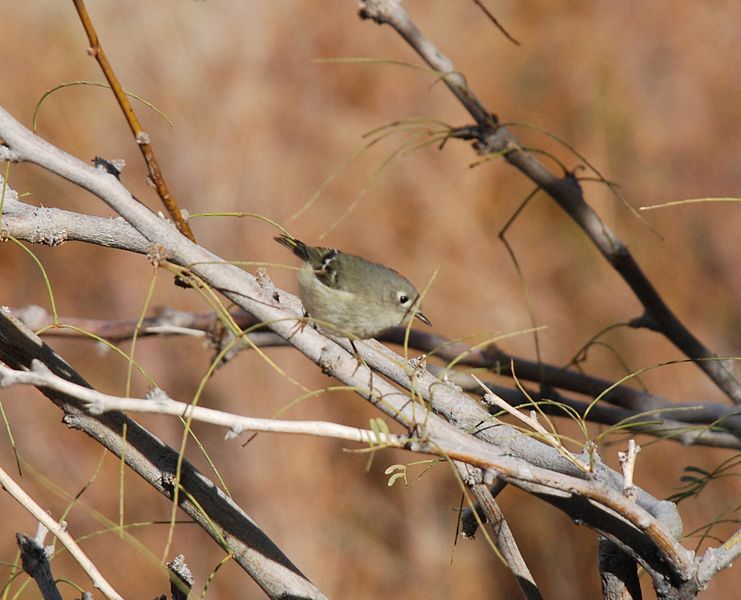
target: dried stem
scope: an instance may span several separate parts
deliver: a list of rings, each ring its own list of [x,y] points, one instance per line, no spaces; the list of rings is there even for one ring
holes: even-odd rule
[[[103,49],[91,18],[83,0],[73,0],[74,4],[86,33],[90,44],[89,52],[98,62],[121,108],[138,145],[146,164],[150,178],[170,216],[176,224],[178,230],[194,242],[195,238],[189,225],[185,219],[163,176],[148,134],[144,130],[130,102]]]

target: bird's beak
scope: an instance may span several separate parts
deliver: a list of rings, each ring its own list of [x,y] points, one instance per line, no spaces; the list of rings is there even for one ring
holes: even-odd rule
[[[416,311],[414,314],[414,316],[425,324],[429,326],[431,326],[431,322],[422,312]]]

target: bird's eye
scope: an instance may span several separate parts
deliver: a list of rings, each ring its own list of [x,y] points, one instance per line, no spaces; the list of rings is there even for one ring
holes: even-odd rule
[[[402,305],[406,305],[410,300],[409,296],[406,293],[402,292],[398,292],[397,294],[397,298],[400,304]]]

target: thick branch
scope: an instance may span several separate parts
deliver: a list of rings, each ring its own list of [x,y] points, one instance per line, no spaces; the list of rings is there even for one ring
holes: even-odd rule
[[[613,477],[606,470],[596,479],[578,470],[553,449],[493,420],[469,398],[453,387],[441,383],[426,371],[373,341],[358,344],[367,351],[361,353],[366,363],[406,388],[413,388],[450,422],[500,446],[496,448],[458,429],[434,414],[430,414],[385,380],[372,375],[367,367],[358,365],[353,353],[310,328],[295,331],[297,301],[287,294],[277,299],[271,290],[265,291],[253,277],[179,235],[173,227],[137,202],[115,177],[91,167],[45,142],[21,126],[5,111],[0,108],[0,135],[10,149],[6,155],[40,165],[97,195],[122,216],[159,249],[158,255],[189,268],[201,280],[265,323],[322,368],[324,372],[351,386],[378,408],[412,431],[422,428],[423,438],[419,443],[410,444],[410,449],[425,452],[438,452],[441,447],[448,449],[451,457],[485,468],[495,464],[505,480],[557,503],[564,510],[636,552],[645,568],[678,583],[691,576],[692,565],[689,553],[676,542],[672,516],[663,526],[641,507],[626,501],[614,487]],[[662,504],[639,490],[637,502],[651,507],[664,520],[671,512],[668,505],[663,516]],[[567,475],[539,467],[543,462],[558,465]],[[528,461],[511,456],[530,455]],[[586,503],[592,509],[579,514]]]
[[[739,448],[741,433],[741,415],[738,408],[706,401],[679,403],[649,392],[613,382],[572,369],[532,361],[509,354],[492,344],[483,349],[473,349],[462,343],[455,343],[435,334],[412,330],[408,340],[409,347],[464,366],[489,369],[499,374],[515,374],[519,380],[537,382],[545,391],[539,393],[528,390],[532,399],[552,399],[572,407],[583,415],[591,403],[568,398],[556,393],[556,389],[576,392],[592,398],[600,396],[601,402],[589,410],[588,420],[606,424],[616,424],[627,419],[639,421],[658,419],[661,423],[631,426],[632,430],[663,436],[683,443]],[[58,209],[33,207],[16,200],[17,194],[10,188],[6,188],[6,203],[2,221],[4,234],[33,243],[57,245],[69,240],[81,241],[146,254],[152,247],[137,231],[120,218],[110,219],[90,216]],[[78,329],[52,327],[43,334],[59,336],[81,336],[80,328],[111,341],[130,339],[136,332],[139,336],[185,334],[194,335],[196,329],[207,333],[217,320],[214,312],[189,313],[170,309],[163,309],[155,316],[140,321],[136,319],[109,321],[64,317],[59,320]],[[38,307],[29,307],[14,313],[29,326],[37,330],[55,325],[50,314]],[[387,331],[378,339],[401,345],[405,344],[406,328],[398,327]],[[260,323],[254,316],[236,309],[231,316],[242,330]],[[252,334],[252,343],[267,345],[288,345],[282,337]],[[519,390],[505,390],[500,386],[500,395],[505,395],[510,402],[522,403],[528,400]],[[693,427],[694,423],[712,425],[713,429]],[[603,406],[607,402],[627,410],[618,410]],[[559,415],[557,408],[545,407],[546,412]],[[468,391],[476,391],[465,384],[461,383]]]
[[[81,430],[119,457],[154,488],[170,500],[174,497],[174,486],[178,485],[186,492],[179,494],[179,507],[192,518],[219,544],[226,544],[226,549],[233,553],[234,559],[271,598],[283,597],[287,594],[307,598],[320,598],[324,597],[301,573],[257,525],[221,490],[186,460],[182,461],[180,479],[176,480],[178,453],[155,437],[134,421],[120,413],[110,413],[100,416],[93,416],[81,409],[80,401],[64,393],[42,388],[43,393],[65,412],[64,421],[71,427]],[[5,311],[0,309],[0,359],[13,369],[31,369],[34,360],[41,362],[57,376],[78,386],[90,388],[89,384],[48,346]]]

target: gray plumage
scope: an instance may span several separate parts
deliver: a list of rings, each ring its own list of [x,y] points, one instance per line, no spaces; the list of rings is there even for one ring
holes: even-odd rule
[[[362,339],[375,337],[386,329],[398,325],[406,324],[415,317],[430,325],[429,320],[422,314],[417,289],[408,279],[392,269],[356,256],[328,248],[308,246],[299,240],[286,235],[282,235],[274,238],[305,262],[299,273],[299,293],[306,311],[320,328],[341,336]]]

